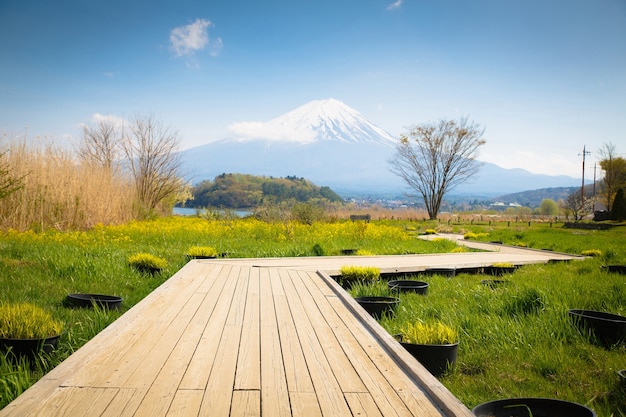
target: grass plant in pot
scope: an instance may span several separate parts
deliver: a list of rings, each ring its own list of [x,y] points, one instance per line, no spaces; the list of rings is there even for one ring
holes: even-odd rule
[[[158,273],[162,271],[167,265],[167,261],[164,259],[151,254],[145,253],[138,253],[133,255],[129,256],[128,260],[128,264],[138,270],[142,272],[146,272],[152,274]]]
[[[502,276],[506,274],[511,274],[515,271],[516,267],[512,263],[506,262],[501,262],[499,263],[495,263],[490,266],[484,268],[485,273],[494,276]]]
[[[217,258],[219,254],[216,248],[209,246],[192,246],[187,250],[186,255],[188,259],[210,259]]]
[[[348,290],[356,284],[369,284],[378,281],[380,277],[380,269],[373,266],[356,266],[349,265],[341,267],[340,272],[339,282],[342,287]]]
[[[395,310],[401,301],[392,294],[392,290],[388,288],[387,283],[377,281],[370,283],[358,283],[352,286],[350,293],[361,306],[371,315],[375,318],[379,319],[386,315],[392,316],[395,312]]]
[[[458,354],[459,336],[458,332],[453,328],[440,321],[429,323],[418,321],[403,324],[400,330],[401,345],[426,368],[429,372],[435,376],[440,376],[455,365]]]
[[[16,304],[4,304],[0,305],[0,349],[4,351],[10,350],[16,355],[21,355],[30,357],[34,357],[39,351],[50,353],[56,346],[64,327],[62,322],[53,318],[53,316],[40,307],[29,303],[18,303]]]

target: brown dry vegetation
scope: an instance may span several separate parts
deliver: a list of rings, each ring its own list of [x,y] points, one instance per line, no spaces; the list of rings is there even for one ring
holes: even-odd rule
[[[39,230],[54,228],[61,230],[77,230],[89,228],[99,223],[106,224],[117,224],[126,222],[132,219],[134,214],[134,189],[132,183],[119,172],[104,167],[78,164],[72,153],[55,146],[21,141],[15,141],[4,146],[5,152],[1,161],[14,178],[23,178],[23,185],[19,190],[0,200],[0,228],[4,230],[10,229],[23,230],[32,229]]]

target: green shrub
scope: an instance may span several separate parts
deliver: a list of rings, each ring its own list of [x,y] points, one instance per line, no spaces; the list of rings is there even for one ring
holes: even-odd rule
[[[0,337],[16,339],[37,339],[46,338],[59,335],[63,329],[63,323],[55,319],[47,312],[43,309],[35,305],[28,303],[19,303],[17,304],[4,304],[0,305]]]
[[[133,255],[129,256],[128,260],[128,264],[131,266],[141,270],[161,270],[167,266],[167,262],[165,259],[146,253],[138,253]]]
[[[424,233],[424,234],[429,235],[437,234],[437,231],[434,229],[426,229]]]
[[[414,344],[451,344],[459,341],[459,335],[457,331],[451,327],[439,321],[437,321],[430,323],[426,323],[419,321],[405,323],[400,330],[403,342]]]
[[[202,257],[218,257],[218,252],[216,248],[209,246],[192,246],[187,250],[186,255],[191,258]]]
[[[318,243],[316,243],[312,248],[312,253],[316,256],[323,256],[326,254],[324,248]]]
[[[581,253],[583,256],[598,257],[603,255],[602,251],[597,249],[591,249],[587,250],[583,250]]]

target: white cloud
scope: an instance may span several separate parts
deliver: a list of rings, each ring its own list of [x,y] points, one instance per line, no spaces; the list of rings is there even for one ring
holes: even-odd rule
[[[404,0],[396,0],[396,1],[392,3],[387,6],[386,10],[393,10],[398,8],[403,4]]]
[[[108,122],[120,127],[128,123],[127,119],[118,116],[112,115],[104,115],[99,113],[95,113],[91,116],[91,120],[96,123],[101,122]]]
[[[239,122],[230,124],[228,129],[236,138],[244,140],[247,139],[268,139],[274,141],[278,141],[309,142],[313,140],[315,136],[315,132],[309,128],[298,128],[281,125],[270,121],[265,123],[259,122]]]
[[[203,19],[196,19],[193,23],[183,26],[177,27],[171,30],[170,35],[170,47],[177,57],[192,55],[197,51],[210,47],[210,54],[214,56],[217,55],[223,46],[221,38],[210,41],[208,33],[208,27],[213,26],[209,20]]]

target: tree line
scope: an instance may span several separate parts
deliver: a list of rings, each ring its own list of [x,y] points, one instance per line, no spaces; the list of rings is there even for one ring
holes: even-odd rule
[[[327,186],[317,186],[307,179],[290,176],[282,178],[269,177],[235,173],[224,173],[211,180],[205,180],[192,187],[191,192],[193,199],[186,204],[187,206],[202,207],[219,207],[239,209],[253,208],[268,204],[276,204],[288,201],[303,203],[312,201],[325,200],[332,202],[341,202],[342,198]]]

